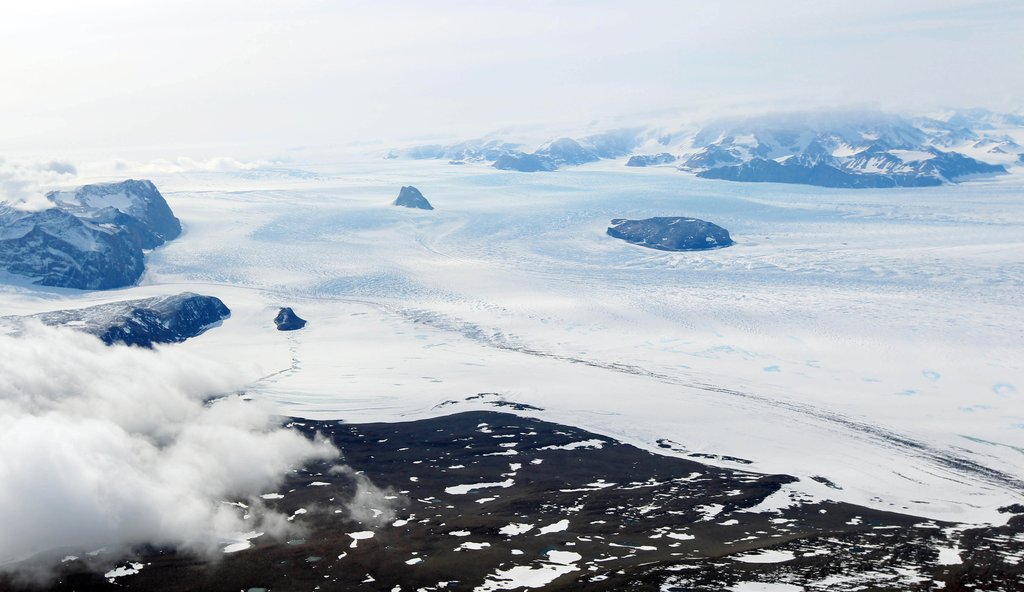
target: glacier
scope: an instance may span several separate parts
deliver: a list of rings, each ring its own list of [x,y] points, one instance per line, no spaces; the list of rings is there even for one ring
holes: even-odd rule
[[[451,167],[435,160],[383,159],[318,166],[313,177],[281,179],[269,190],[264,179],[232,174],[155,178],[189,230],[187,240],[172,241],[149,255],[148,272],[140,284],[117,293],[43,294],[22,286],[5,286],[0,299],[12,315],[191,291],[218,296],[233,312],[221,327],[177,346],[215,360],[247,360],[251,393],[273,400],[284,415],[352,421],[402,421],[485,407],[476,393],[497,393],[524,414],[588,429],[663,454],[703,454],[708,463],[797,476],[807,496],[959,522],[1005,522],[996,508],[1021,501],[1024,439],[1024,322],[1018,314],[1024,297],[1024,265],[1019,256],[1024,230],[1024,182],[1019,173],[957,185],[863,191],[794,185],[727,183],[680,174],[670,168],[625,168],[621,160],[601,160],[539,177],[481,167]],[[609,219],[675,216],[713,220],[729,230],[735,245],[711,251],[669,252],[640,249],[605,235]],[[430,216],[389,205],[397,186],[412,183],[445,205]],[[276,332],[272,319],[284,304],[300,309],[311,324],[299,332]]]

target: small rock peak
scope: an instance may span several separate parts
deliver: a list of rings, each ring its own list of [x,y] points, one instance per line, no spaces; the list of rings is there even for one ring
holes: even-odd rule
[[[393,203],[393,205],[417,209],[430,210],[435,209],[416,187],[412,186],[402,186],[399,194]]]
[[[274,319],[275,325],[279,331],[292,331],[301,329],[306,325],[307,321],[301,318],[289,307],[282,307]]]

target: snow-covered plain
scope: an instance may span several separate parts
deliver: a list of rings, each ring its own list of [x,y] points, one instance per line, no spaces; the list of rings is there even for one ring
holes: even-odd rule
[[[698,179],[670,169],[628,169],[615,161],[535,175],[401,159],[316,167],[316,175],[178,174],[153,178],[186,228],[182,237],[150,254],[141,286],[101,294],[8,287],[0,296],[6,314],[23,314],[187,290],[218,296],[234,311],[224,325],[179,346],[248,369],[249,391],[279,403],[282,414],[353,421],[405,420],[491,406],[492,398],[465,399],[482,392],[544,409],[524,413],[583,427],[665,454],[705,453],[754,461],[744,468],[797,475],[804,494],[955,521],[1003,521],[996,507],[1023,500],[1024,450],[1024,180],[1020,174],[933,189],[835,190],[793,185],[743,184]],[[730,230],[735,246],[701,253],[666,253],[630,245],[604,235],[610,219],[684,215],[709,220]],[[416,185],[437,209],[428,213],[390,206],[400,186]],[[271,322],[278,306],[290,306],[310,324],[300,332],[278,333]],[[698,459],[738,467],[727,458]]]

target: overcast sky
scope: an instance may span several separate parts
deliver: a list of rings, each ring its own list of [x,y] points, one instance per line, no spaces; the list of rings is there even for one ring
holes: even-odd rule
[[[466,136],[511,125],[554,122],[572,124],[679,109],[707,113],[869,102],[888,108],[922,110],[948,105],[1020,110],[1024,105],[1024,2],[1013,0],[821,2],[817,1],[566,1],[554,2],[281,0],[265,1],[11,0],[0,7],[0,156],[58,158],[85,152],[126,156],[145,150],[172,155],[272,157],[295,147],[386,141],[437,135]]]

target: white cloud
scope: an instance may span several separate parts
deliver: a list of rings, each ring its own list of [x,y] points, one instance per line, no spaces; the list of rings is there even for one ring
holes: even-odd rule
[[[115,171],[129,172],[134,175],[163,174],[198,172],[230,172],[252,170],[273,166],[272,162],[262,160],[250,161],[243,161],[228,157],[216,157],[205,159],[196,159],[184,156],[180,156],[173,159],[159,159],[143,162],[120,160],[116,160],[113,167]]]
[[[143,543],[174,546],[200,552],[216,551],[232,534],[257,529],[272,532],[287,523],[281,515],[259,511],[258,494],[274,490],[288,470],[309,460],[336,458],[337,450],[324,441],[310,441],[294,431],[282,429],[267,405],[232,395],[207,403],[208,396],[235,391],[239,382],[234,371],[173,347],[150,349],[105,346],[92,336],[31,324],[21,336],[0,336],[0,525],[0,570],[17,570],[29,565],[44,565],[69,553],[80,556],[103,547],[112,559],[121,550]],[[250,500],[253,516],[245,521],[239,509],[221,501]]]
[[[53,186],[63,183],[77,174],[77,168],[72,164],[64,161],[34,162],[11,161],[0,157],[0,202],[6,202],[17,208],[32,210],[45,209],[53,206],[45,197],[45,192]]]

